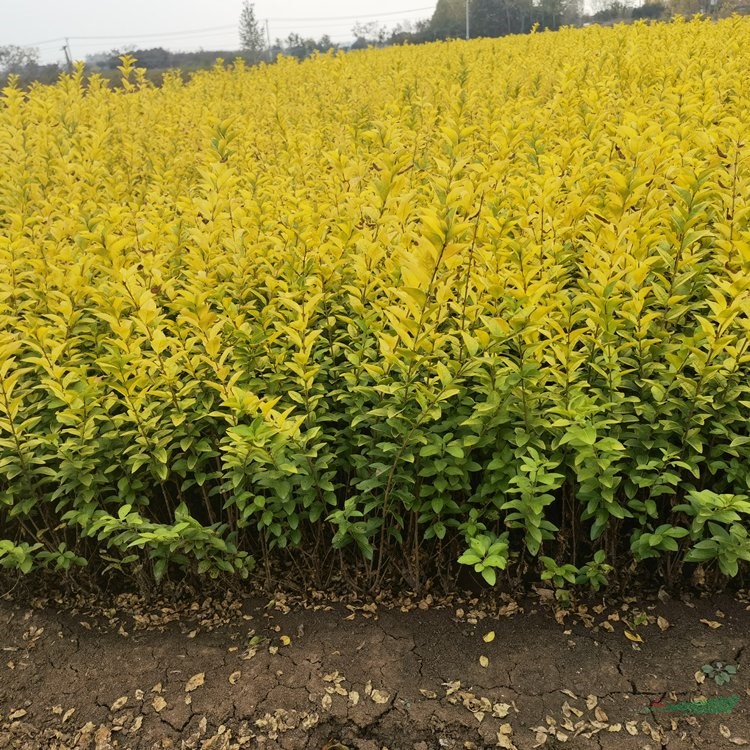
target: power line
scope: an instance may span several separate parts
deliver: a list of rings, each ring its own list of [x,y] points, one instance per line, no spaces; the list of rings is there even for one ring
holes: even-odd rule
[[[38,42],[33,43],[20,46],[27,47],[38,47],[60,42],[65,41],[65,37],[60,37]]]
[[[387,17],[434,10],[433,6],[417,8],[407,10],[377,13],[373,14],[361,14],[353,16],[320,17],[294,18],[271,18],[270,21],[279,22],[329,21],[357,20],[369,18],[376,18]]]
[[[238,29],[238,24],[229,25],[190,30],[155,33],[154,32],[138,34],[114,35],[88,36],[70,36],[71,39],[88,41],[95,40],[113,40],[133,38],[156,38],[177,37],[207,34],[219,32],[225,32]]]

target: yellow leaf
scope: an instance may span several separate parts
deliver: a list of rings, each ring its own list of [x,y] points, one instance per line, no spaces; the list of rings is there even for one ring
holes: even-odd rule
[[[643,641],[642,637],[636,633],[632,633],[632,632],[628,630],[624,630],[624,634],[626,638],[633,642],[642,643]]]
[[[506,703],[495,703],[492,707],[492,715],[498,718],[505,718],[508,714],[511,708],[511,705]]]
[[[370,696],[373,701],[378,704],[386,704],[389,699],[389,695],[385,692],[378,689],[373,689]]]
[[[205,681],[205,673],[201,672],[194,675],[189,679],[185,686],[185,692],[191,692],[195,690],[203,685]]]
[[[114,712],[118,711],[126,705],[128,701],[128,696],[122,696],[115,701],[112,705],[110,711]]]
[[[512,733],[512,726],[508,723],[500,725],[497,735],[497,739],[496,746],[504,749],[505,750],[517,750],[516,746],[509,737]]]
[[[712,629],[717,629],[721,627],[722,627],[722,623],[719,622],[706,619],[702,619],[699,621]]]
[[[495,640],[495,632],[493,631],[489,631],[483,636],[483,640],[485,643],[489,643]]]
[[[484,668],[487,668],[489,665],[489,658],[483,655],[479,657],[479,661],[480,665]]]

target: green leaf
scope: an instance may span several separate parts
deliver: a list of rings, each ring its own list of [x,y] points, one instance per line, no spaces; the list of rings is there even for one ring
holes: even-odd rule
[[[490,586],[494,586],[496,583],[496,573],[494,568],[486,568],[482,570],[482,575],[484,579]]]
[[[483,557],[479,555],[472,551],[467,551],[461,555],[458,559],[458,563],[472,565],[478,563],[482,561]]]

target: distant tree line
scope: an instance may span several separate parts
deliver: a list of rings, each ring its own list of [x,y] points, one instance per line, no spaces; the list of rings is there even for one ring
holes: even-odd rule
[[[0,84],[5,85],[9,75],[16,75],[21,79],[22,85],[32,81],[39,81],[45,83],[53,83],[58,77],[61,71],[57,64],[41,64],[38,50],[31,48],[14,45],[0,46]]]

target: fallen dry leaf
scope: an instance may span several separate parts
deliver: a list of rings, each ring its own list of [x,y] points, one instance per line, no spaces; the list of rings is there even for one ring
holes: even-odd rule
[[[479,657],[479,663],[481,667],[486,668],[487,668],[489,664],[489,658],[483,655]]]
[[[116,700],[112,705],[110,711],[114,712],[118,711],[126,705],[128,701],[128,696],[122,696]]]
[[[705,681],[706,677],[705,673],[701,670],[699,670],[695,672],[694,677],[697,683],[702,685]]]
[[[638,735],[637,723],[634,721],[630,721],[625,723],[625,727],[626,731],[632,736]]]
[[[356,691],[352,691],[348,693],[348,698],[350,705],[354,706],[358,705],[360,698],[360,694]]]
[[[720,723],[719,728],[719,732],[724,739],[729,739],[731,736],[731,732],[727,726]]]
[[[76,710],[75,708],[70,708],[63,714],[62,719],[62,724],[66,722],[72,717]]]
[[[94,736],[95,743],[97,748],[104,746],[108,746],[111,747],[109,741],[111,737],[111,730],[107,727],[101,724],[97,729]]]
[[[442,683],[445,688],[446,686],[446,696],[449,696],[459,690],[461,686],[461,681],[455,680],[450,682]]]
[[[593,710],[598,704],[598,700],[597,696],[592,695],[588,695],[586,699],[586,705],[588,710]]]
[[[508,714],[511,708],[510,704],[504,703],[495,703],[492,707],[492,715],[498,718],[505,718]]]
[[[730,737],[728,741],[733,744],[740,746],[744,746],[750,744],[746,739],[739,737]]]
[[[504,750],[517,750],[517,748],[510,738],[512,731],[512,726],[508,723],[500,725],[497,735],[497,739],[496,746],[501,748]]]
[[[135,719],[132,725],[129,730],[129,734],[134,734],[138,732],[141,728],[143,721],[143,716],[139,714]]]
[[[433,699],[437,698],[437,693],[431,690],[425,689],[419,689],[420,694],[429,699]]]
[[[201,672],[194,675],[189,679],[185,686],[185,692],[191,692],[204,685],[205,681],[205,673]]]
[[[9,714],[9,719],[13,721],[19,719],[23,717],[27,714],[26,710],[22,709],[17,709]]]
[[[378,704],[386,704],[388,701],[390,696],[386,693],[378,689],[373,689],[370,696],[373,701]]]
[[[323,695],[321,701],[321,705],[324,711],[329,711],[332,705],[332,700],[331,695],[327,693]]]
[[[241,676],[241,671],[234,671],[229,677],[229,683],[233,685],[235,685],[240,678]]]
[[[717,629],[723,626],[721,622],[705,619],[700,619],[700,622],[712,629]]]
[[[280,637],[280,641],[283,646],[290,646],[291,644],[291,639],[288,635],[283,635]]]
[[[562,705],[561,709],[563,716],[564,716],[569,718],[572,714],[572,708],[568,702],[569,701],[565,701]]]
[[[640,643],[644,642],[641,636],[626,629],[624,632],[625,637],[632,642]]]
[[[495,632],[493,631],[489,631],[483,636],[483,640],[485,643],[489,643],[495,640]]]
[[[660,730],[653,727],[646,721],[641,722],[641,730],[644,734],[648,734],[654,742],[658,742],[661,744],[662,735]]]
[[[657,616],[657,624],[661,631],[664,632],[672,625],[667,619],[662,616]]]
[[[161,712],[165,707],[166,709],[167,704],[166,700],[162,696],[158,695],[152,700],[152,705],[154,709],[157,713]]]

